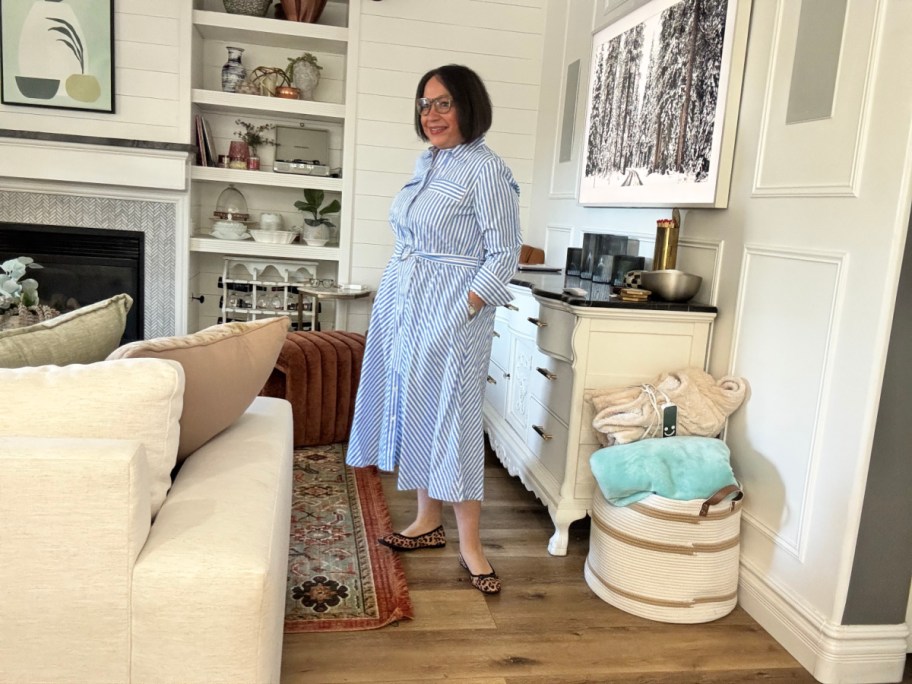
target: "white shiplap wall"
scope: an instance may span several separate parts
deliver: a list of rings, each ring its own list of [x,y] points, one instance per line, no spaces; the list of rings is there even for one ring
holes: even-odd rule
[[[524,231],[528,221],[536,132],[546,0],[400,0],[381,2],[362,0],[357,81],[358,85],[351,281],[376,287],[392,249],[393,239],[387,220],[390,201],[411,175],[417,155],[426,147],[416,136],[412,122],[412,104],[417,83],[428,69],[455,62],[471,67],[484,79],[494,104],[494,123],[486,138],[488,145],[503,157],[512,170],[521,189],[521,217]],[[349,330],[366,330],[369,304],[363,303],[351,307],[348,323]]]
[[[190,25],[191,3],[187,0],[118,0],[115,4],[114,31],[115,35],[115,114],[7,105],[0,105],[0,128],[78,135],[176,143],[190,143],[189,87],[188,82],[189,44],[181,29]]]

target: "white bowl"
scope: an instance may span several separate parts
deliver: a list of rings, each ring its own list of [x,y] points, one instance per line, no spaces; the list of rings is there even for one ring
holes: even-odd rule
[[[218,231],[215,231],[210,234],[216,238],[226,240],[245,240],[251,237],[249,232],[245,232],[238,234],[233,233],[229,234],[225,234]]]
[[[252,230],[248,231],[256,242],[277,244],[290,244],[297,237],[297,233],[292,231],[272,230]]]
[[[308,246],[315,246],[320,247],[325,245],[328,241],[328,239],[324,239],[308,238],[304,237],[306,238],[302,238]]]
[[[226,220],[218,220],[213,223],[212,232],[215,233],[219,233],[223,235],[231,235],[233,234],[240,235],[246,232],[247,228],[246,224],[241,222]]]

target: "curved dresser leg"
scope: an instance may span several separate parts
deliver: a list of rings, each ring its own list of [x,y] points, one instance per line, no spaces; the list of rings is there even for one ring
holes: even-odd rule
[[[574,511],[558,511],[552,514],[549,510],[555,527],[555,532],[549,540],[548,549],[549,554],[556,556],[563,556],[567,555],[567,551],[569,539],[569,527],[571,523],[585,516],[585,511],[581,514]]]

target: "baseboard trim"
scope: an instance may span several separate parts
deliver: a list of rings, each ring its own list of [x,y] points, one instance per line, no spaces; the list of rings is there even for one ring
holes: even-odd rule
[[[775,586],[742,559],[739,586],[739,604],[822,684],[881,684],[902,681],[909,631],[905,623],[897,625],[838,625],[827,620],[800,599],[781,586]]]

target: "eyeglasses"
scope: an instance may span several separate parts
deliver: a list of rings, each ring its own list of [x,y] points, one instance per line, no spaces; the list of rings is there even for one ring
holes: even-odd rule
[[[416,110],[421,115],[428,115],[432,106],[437,113],[442,114],[448,113],[454,104],[451,96],[442,96],[434,99],[424,98],[418,98],[416,101]]]
[[[309,280],[305,280],[305,284],[306,284],[312,287],[333,287],[335,283],[333,279],[324,279],[310,278]]]

